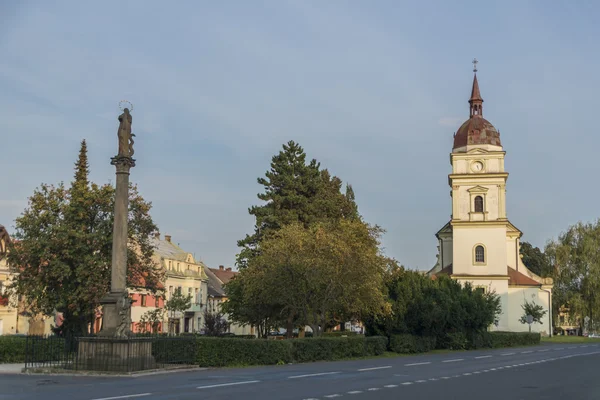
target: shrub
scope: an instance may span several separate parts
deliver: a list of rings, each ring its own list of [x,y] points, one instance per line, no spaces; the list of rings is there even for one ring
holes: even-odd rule
[[[424,337],[407,334],[395,334],[390,336],[390,350],[397,353],[402,353],[406,354],[427,352],[432,350],[435,348],[436,342],[435,338],[431,337]]]
[[[388,342],[388,338],[384,336],[371,336],[365,338],[365,355],[369,356],[370,355],[380,355],[384,353],[387,349]]]
[[[306,338],[296,339],[291,342],[293,346],[293,357],[296,362],[304,362],[326,360],[338,360],[348,358],[364,356],[366,350],[364,337],[321,337],[317,338]]]
[[[25,356],[26,338],[17,336],[0,336],[0,363],[16,363],[25,361]]]
[[[199,366],[204,367],[216,367],[250,365],[270,365],[284,363],[288,363],[292,361],[292,343],[288,340],[268,340],[258,339],[254,340],[233,338],[228,339],[209,337],[197,338],[197,361]]]
[[[348,336],[348,337],[357,335],[357,332],[351,331],[334,331],[330,332],[324,332],[322,335],[322,337],[339,337]]]
[[[472,347],[469,340],[464,332],[452,332],[450,333],[446,333],[437,343],[437,348],[441,349],[456,350],[464,350]]]
[[[535,345],[539,344],[541,340],[541,336],[539,333],[519,332],[502,332],[488,332],[489,338],[489,343],[490,347],[497,348],[518,346],[522,346]]]

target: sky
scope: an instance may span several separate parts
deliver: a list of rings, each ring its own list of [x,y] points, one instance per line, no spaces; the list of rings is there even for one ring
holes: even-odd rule
[[[132,103],[137,165],[130,174],[145,198],[153,203],[152,215],[161,232],[210,266],[234,266],[238,240],[253,230],[254,220],[248,213],[262,187],[256,182],[286,141],[296,141],[334,175],[353,185],[359,209],[366,221],[386,228],[383,244],[385,253],[410,268],[429,269],[435,264],[437,240],[434,235],[450,218],[451,210],[448,181],[453,134],[468,116],[468,102],[473,77],[471,59],[478,58],[478,78],[484,103],[483,114],[499,131],[506,154],[508,219],[525,233],[522,239],[540,247],[578,221],[592,221],[599,217],[598,153],[600,138],[596,116],[600,86],[600,4],[591,0],[572,2],[518,1],[299,1],[127,1],[77,2],[20,1],[0,3],[0,148],[3,176],[0,192],[0,222],[11,231],[36,187],[43,183],[71,182],[81,139],[87,140],[92,180],[99,183],[115,182],[114,167],[109,164],[117,150],[118,102],[125,99]]]

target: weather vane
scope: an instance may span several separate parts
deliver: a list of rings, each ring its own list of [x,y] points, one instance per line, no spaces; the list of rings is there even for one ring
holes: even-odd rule
[[[478,61],[475,57],[472,62],[474,67],[473,69],[473,73],[474,71],[476,74],[477,70],[477,67]]]
[[[133,104],[127,100],[121,100],[119,103],[119,108],[122,112],[126,108],[128,108],[131,113],[133,110]]]

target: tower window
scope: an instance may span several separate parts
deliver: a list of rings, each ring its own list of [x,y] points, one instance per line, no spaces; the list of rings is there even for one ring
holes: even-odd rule
[[[479,245],[475,247],[475,262],[478,263],[484,263],[485,261],[485,251],[483,246]]]
[[[484,212],[484,206],[483,197],[481,196],[476,196],[474,200],[475,212]]]

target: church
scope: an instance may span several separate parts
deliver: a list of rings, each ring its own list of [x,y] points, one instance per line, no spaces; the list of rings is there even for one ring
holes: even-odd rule
[[[501,331],[528,331],[529,326],[518,321],[524,313],[522,307],[525,301],[543,306],[546,312],[541,324],[535,323],[531,325],[532,332],[539,332],[543,335],[552,335],[552,279],[540,277],[528,270],[521,260],[519,249],[522,232],[507,219],[506,200],[506,185],[509,173],[505,170],[505,152],[501,143],[499,131],[483,117],[483,103],[477,77],[477,70],[475,67],[471,93],[469,118],[463,123],[455,134],[450,160],[452,170],[448,177],[452,207],[451,220],[437,232],[438,246],[437,264],[427,273],[431,276],[446,275],[460,282],[471,282],[476,291],[495,292],[500,297],[502,310],[498,324],[489,329]]]

